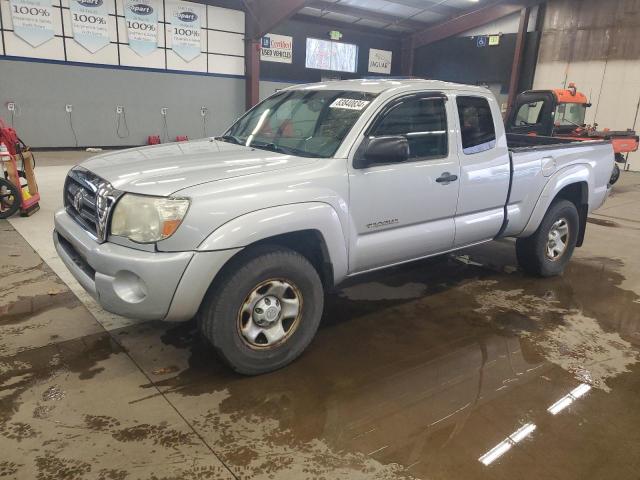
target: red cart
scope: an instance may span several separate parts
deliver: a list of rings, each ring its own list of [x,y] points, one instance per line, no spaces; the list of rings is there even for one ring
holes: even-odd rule
[[[0,219],[6,219],[20,211],[21,216],[30,216],[38,210],[40,197],[34,173],[34,163],[33,156],[27,147],[19,141],[14,131],[0,124],[0,172]],[[26,185],[22,186],[21,177],[26,180]],[[11,142],[12,136],[16,139],[15,143]]]

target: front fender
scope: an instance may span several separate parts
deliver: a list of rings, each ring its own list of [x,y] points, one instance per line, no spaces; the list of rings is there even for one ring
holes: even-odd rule
[[[336,285],[346,277],[348,261],[345,235],[337,213],[331,205],[320,202],[306,202],[272,207],[248,213],[238,217],[222,225],[209,235],[198,247],[197,251],[211,251],[241,248],[262,240],[279,235],[305,230],[314,230],[319,232],[323,239],[333,267],[334,281]]]
[[[524,230],[517,237],[527,237],[535,233],[548,209],[551,204],[561,190],[569,185],[577,183],[587,183],[589,192],[593,192],[593,178],[591,166],[587,164],[575,164],[562,169],[555,173],[549,180],[545,186],[536,204],[529,220]]]

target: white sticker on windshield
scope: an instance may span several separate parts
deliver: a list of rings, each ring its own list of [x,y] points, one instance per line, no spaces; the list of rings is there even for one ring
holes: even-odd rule
[[[330,108],[337,108],[353,110],[361,110],[367,106],[371,102],[369,101],[355,99],[341,98],[337,98],[330,106]]]

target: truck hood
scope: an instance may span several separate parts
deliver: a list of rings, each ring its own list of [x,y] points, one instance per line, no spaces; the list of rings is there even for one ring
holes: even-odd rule
[[[174,193],[185,188],[209,182],[247,175],[252,175],[314,163],[317,159],[280,154],[264,150],[208,139],[136,148],[102,154],[85,161],[80,165],[111,183],[114,188],[128,192],[164,196]]]

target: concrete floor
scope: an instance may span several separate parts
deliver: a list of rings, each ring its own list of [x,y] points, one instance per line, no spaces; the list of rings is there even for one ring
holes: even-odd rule
[[[0,478],[39,479],[220,479],[232,478],[339,479],[637,479],[640,468],[640,287],[640,174],[625,173],[607,204],[591,218],[586,241],[562,277],[546,280],[530,278],[517,271],[512,242],[502,241],[361,278],[328,297],[323,325],[309,349],[298,361],[278,373],[245,379],[226,370],[190,324],[141,323],[106,314],[83,295],[75,296],[76,287],[58,263],[50,244],[51,212],[59,203],[61,182],[69,163],[43,154],[37,171],[43,195],[42,211],[31,218],[0,222],[0,465]]]

